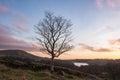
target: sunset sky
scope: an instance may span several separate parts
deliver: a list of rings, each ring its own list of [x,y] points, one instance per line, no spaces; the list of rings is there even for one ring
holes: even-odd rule
[[[72,28],[72,34],[73,40],[72,44],[76,47],[70,51],[64,54],[59,57],[61,59],[107,59],[120,59],[120,0],[0,0],[0,48],[1,50],[6,49],[18,49],[27,51],[36,55],[42,56],[46,57],[48,55],[45,55],[39,52],[39,47],[38,43],[35,38],[36,37],[34,24],[35,26],[39,21],[43,19],[45,11],[49,11],[54,12],[55,15],[60,15],[66,18],[66,19],[70,19],[73,25]]]

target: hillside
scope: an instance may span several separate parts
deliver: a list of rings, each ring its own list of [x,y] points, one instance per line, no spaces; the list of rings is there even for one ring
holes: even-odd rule
[[[56,72],[57,73],[51,74],[50,72],[46,71],[39,71],[35,72],[30,70],[16,69],[11,68],[7,67],[4,65],[0,65],[0,80],[92,80],[94,79],[90,79],[86,77],[83,78],[82,76],[81,78],[76,76],[64,73],[64,75],[62,75]]]
[[[9,58],[13,59],[11,58],[16,59],[27,59],[25,60],[29,59],[28,60],[40,61],[42,57],[39,57],[26,52],[22,50],[0,50],[0,58],[7,58],[5,57]]]
[[[17,60],[29,62],[29,61],[33,61],[45,64],[49,64],[50,63],[50,59],[49,58],[39,57],[31,54],[25,51],[21,50],[0,50],[0,58],[11,60]],[[90,65],[105,65],[109,63],[110,62],[115,63],[119,63],[120,65],[120,60],[105,59],[77,59],[65,60],[55,59],[55,65],[66,67],[74,66],[73,62],[74,64],[74,62],[87,63]]]
[[[27,51],[19,50],[0,50],[0,59],[9,60],[17,60],[25,62],[31,62],[32,61],[44,64],[49,64],[50,63],[50,59],[49,58],[39,57],[26,52]],[[72,61],[63,60],[55,59],[54,63],[55,61],[55,65],[60,66],[67,67],[74,66],[74,63],[73,65]]]
[[[5,57],[5,56],[20,57],[20,58],[30,58],[30,59],[39,58],[36,56],[26,52],[22,50],[0,50],[0,57]],[[40,58],[40,57],[39,57]]]
[[[24,63],[17,61],[12,61],[14,62],[9,61],[5,61],[1,60],[0,63],[0,80],[102,80],[102,79],[94,75],[84,73],[74,70],[73,70],[69,68],[67,68],[55,66],[55,71],[54,73],[50,73],[50,69],[49,71],[50,65],[40,64],[34,62],[28,63]]]
[[[96,76],[90,74],[84,73],[74,70],[72,70],[76,67],[72,66],[74,65],[68,62],[70,61],[60,60],[55,60],[55,73],[53,74],[50,73],[50,65],[48,64],[50,60],[47,57],[46,59],[44,58],[38,57],[30,54],[24,51],[18,50],[4,50],[0,51],[0,80],[102,80]],[[27,60],[29,61],[26,62],[26,60]],[[25,59],[25,62],[24,60]]]

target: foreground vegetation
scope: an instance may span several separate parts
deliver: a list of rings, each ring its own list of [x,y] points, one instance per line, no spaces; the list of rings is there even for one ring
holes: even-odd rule
[[[40,64],[33,62],[26,63],[19,61],[12,61],[0,60],[0,80],[100,80],[100,79],[93,75],[82,73],[78,71],[72,70],[68,68],[60,67],[56,66],[55,68],[55,72],[54,73],[50,73],[50,69],[49,71],[50,66],[45,64]]]
[[[47,71],[40,71],[36,72],[29,70],[15,69],[9,68],[4,65],[0,65],[0,80],[89,80],[87,79],[82,79],[81,77],[81,79],[75,76],[70,75],[66,74],[63,75],[65,76],[59,75],[57,75],[57,73],[52,74]]]
[[[110,62],[105,65],[98,65],[94,64],[96,65],[92,65],[81,67],[80,66],[79,71],[83,71],[82,72],[91,74],[96,75],[99,77],[103,78],[105,80],[120,80],[120,63],[118,62],[115,63],[115,61],[112,61]]]
[[[6,57],[8,58],[0,58],[0,80],[119,80],[120,78],[120,60],[113,60],[106,62],[108,63],[103,65],[93,64],[88,65],[90,66],[85,66],[77,67],[70,65],[61,62],[59,62],[59,66],[57,63],[55,67],[55,72],[51,74],[50,72],[50,68],[49,61],[44,61],[47,63],[45,64],[29,60],[27,61],[20,60],[19,58],[10,58]],[[42,62],[44,62],[43,60]]]

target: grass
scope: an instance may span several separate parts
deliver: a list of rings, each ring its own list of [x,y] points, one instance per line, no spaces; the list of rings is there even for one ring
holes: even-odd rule
[[[35,72],[30,70],[16,69],[10,68],[2,64],[0,64],[0,80],[91,80],[89,79],[81,78],[68,74],[64,73],[64,75],[61,75],[57,73],[51,74],[50,72],[46,71],[39,71]]]

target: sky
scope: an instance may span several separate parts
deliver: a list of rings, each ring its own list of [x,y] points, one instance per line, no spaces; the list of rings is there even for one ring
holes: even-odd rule
[[[44,13],[47,11],[53,12],[55,16],[56,15],[60,15],[67,19],[70,19],[73,25],[72,28],[72,35],[73,39],[72,43],[74,44],[74,48],[70,51],[60,56],[59,55],[59,59],[120,59],[120,8],[120,0],[0,0],[0,50],[11,49],[17,49],[24,50],[36,55],[46,57],[50,57],[47,55],[43,54],[38,50],[40,50],[40,46],[36,40],[35,37],[36,37],[34,24],[35,25],[39,23],[38,22],[44,18]]]

